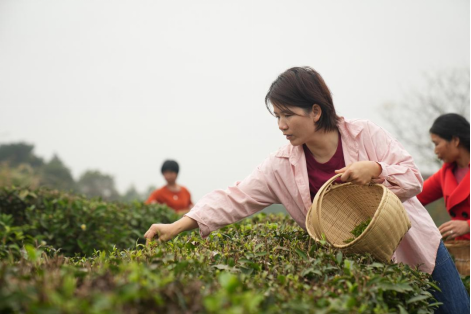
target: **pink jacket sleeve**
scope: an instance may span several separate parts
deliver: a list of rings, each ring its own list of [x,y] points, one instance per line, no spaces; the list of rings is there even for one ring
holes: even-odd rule
[[[268,206],[279,202],[269,183],[273,174],[271,170],[272,155],[256,168],[248,177],[225,190],[216,190],[207,194],[200,200],[195,205],[185,216],[189,217],[197,221],[200,231],[201,237],[206,237],[211,232],[238,221],[255,213],[263,209]]]
[[[383,129],[369,121],[368,125],[369,135],[375,150],[378,161],[382,168],[382,171],[379,177],[379,182],[383,183],[388,188],[399,197],[402,203],[420,193],[422,188],[423,179],[410,154],[405,150],[401,144]]]

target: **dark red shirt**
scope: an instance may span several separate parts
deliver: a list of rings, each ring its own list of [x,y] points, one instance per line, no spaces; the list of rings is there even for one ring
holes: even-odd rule
[[[307,168],[311,198],[311,202],[313,200],[315,195],[325,182],[335,175],[335,171],[345,167],[345,163],[341,141],[340,133],[339,135],[338,146],[336,151],[330,160],[325,163],[321,163],[317,162],[312,154],[306,145],[303,145],[303,147],[305,154]]]

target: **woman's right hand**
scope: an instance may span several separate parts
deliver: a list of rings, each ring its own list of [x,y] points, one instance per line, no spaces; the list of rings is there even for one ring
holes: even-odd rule
[[[152,224],[148,231],[143,235],[147,240],[147,244],[157,235],[159,241],[168,241],[172,239],[180,233],[186,231],[194,229],[198,227],[198,223],[190,217],[184,216],[179,220],[171,224]]]
[[[145,242],[149,243],[149,241],[153,240],[155,236],[158,236],[158,240],[161,241],[168,241],[174,238],[176,235],[174,232],[175,227],[171,224],[152,224],[148,231],[144,234],[144,237],[148,240]]]

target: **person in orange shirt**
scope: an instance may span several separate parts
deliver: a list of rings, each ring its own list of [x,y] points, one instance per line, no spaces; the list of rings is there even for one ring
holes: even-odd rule
[[[176,181],[179,171],[179,166],[177,162],[173,160],[167,160],[162,164],[161,172],[167,184],[151,193],[151,194],[145,203],[150,204],[156,203],[165,204],[174,210],[179,214],[186,214],[193,206],[190,192],[183,186],[177,184]]]

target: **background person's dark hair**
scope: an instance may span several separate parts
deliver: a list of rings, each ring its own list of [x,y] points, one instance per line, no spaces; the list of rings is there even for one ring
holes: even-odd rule
[[[177,162],[173,160],[165,160],[163,164],[161,170],[161,172],[162,174],[167,171],[171,171],[177,173],[178,175],[179,170],[179,166]]]
[[[322,115],[316,125],[318,130],[330,131],[335,129],[339,118],[336,114],[332,99],[331,93],[320,74],[310,67],[293,67],[280,74],[276,80],[271,85],[265,99],[265,103],[268,110],[273,116],[273,113],[270,108],[270,103],[274,106],[289,111],[289,106],[293,106],[303,108],[307,113],[311,111],[314,104],[319,105],[322,111]]]
[[[463,116],[454,113],[450,113],[439,116],[434,122],[429,132],[438,136],[450,142],[454,136],[460,139],[460,145],[462,145],[469,153],[470,149],[470,124]]]

